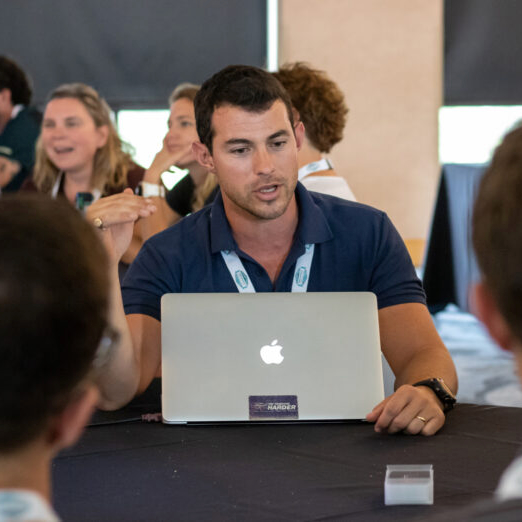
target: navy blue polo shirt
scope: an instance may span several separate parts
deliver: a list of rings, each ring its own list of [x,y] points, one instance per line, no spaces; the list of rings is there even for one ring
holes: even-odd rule
[[[386,214],[371,207],[331,196],[308,191],[298,182],[296,194],[299,211],[299,220],[293,244],[276,282],[272,284],[264,268],[237,247],[226,217],[220,192],[212,204],[149,239],[143,246],[127,273],[122,286],[123,301],[126,314],[138,313],[148,315],[160,320],[160,299],[164,293],[237,292],[237,287],[221,255],[221,250],[234,250],[240,258],[257,292],[291,291],[296,261],[304,252],[306,243],[315,243],[315,249],[307,291],[370,291],[376,294],[379,308],[410,302],[425,303],[425,295],[403,241]]]

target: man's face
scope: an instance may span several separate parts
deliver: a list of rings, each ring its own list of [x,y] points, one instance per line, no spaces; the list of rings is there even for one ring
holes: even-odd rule
[[[282,101],[276,100],[269,109],[263,112],[250,112],[234,105],[226,105],[216,109],[212,117],[213,139],[213,151],[208,160],[211,171],[215,173],[218,179],[227,213],[233,212],[251,218],[266,220],[276,219],[284,214],[294,197],[294,192],[297,181],[297,152],[300,147],[304,130],[301,125],[295,128],[295,135],[287,113],[286,106]]]

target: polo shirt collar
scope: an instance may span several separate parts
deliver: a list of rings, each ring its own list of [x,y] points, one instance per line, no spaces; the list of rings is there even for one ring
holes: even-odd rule
[[[299,221],[296,235],[303,244],[315,244],[329,241],[334,237],[326,217],[321,208],[316,204],[308,190],[298,181],[296,189],[296,194],[299,211]]]
[[[237,249],[237,245],[233,237],[231,229],[225,213],[221,191],[219,191],[210,207],[210,229],[211,251],[213,253],[217,253],[223,250],[228,250],[232,251]]]
[[[303,245],[321,243],[332,239],[333,235],[326,218],[322,210],[313,200],[307,189],[298,181],[296,189],[296,196],[299,212],[299,219],[296,236]],[[219,192],[211,206],[210,221],[211,249],[212,253],[217,253],[223,250],[237,250],[237,245],[233,237],[231,229],[225,213],[221,192]]]

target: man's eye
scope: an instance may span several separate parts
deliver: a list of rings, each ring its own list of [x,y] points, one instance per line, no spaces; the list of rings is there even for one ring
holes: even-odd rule
[[[248,150],[248,148],[244,147],[239,147],[241,148],[236,148],[231,150],[232,154],[241,155],[246,154]]]
[[[184,128],[193,126],[193,123],[189,121],[182,121],[180,124],[180,126]]]
[[[273,141],[272,146],[275,148],[282,148],[287,142],[287,140],[279,140],[274,142]]]

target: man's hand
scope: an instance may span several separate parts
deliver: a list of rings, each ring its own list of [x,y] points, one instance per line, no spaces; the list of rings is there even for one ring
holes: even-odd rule
[[[6,186],[20,170],[21,166],[18,162],[9,159],[3,156],[0,156],[0,189]]]
[[[445,416],[440,402],[431,389],[422,386],[416,387],[409,385],[403,385],[397,389],[395,393],[382,401],[365,418],[370,422],[375,422],[375,432],[385,432],[391,434],[403,431],[409,434],[433,435],[444,425]]]
[[[442,427],[445,421],[442,404],[431,389],[424,386],[415,387],[411,384],[433,377],[440,377],[455,394],[457,392],[458,382],[455,367],[450,355],[439,336],[426,306],[419,303],[406,303],[383,308],[379,310],[379,323],[382,351],[396,377],[395,384],[396,392],[376,406],[366,418],[371,422],[375,422],[375,431],[393,433],[401,431],[413,434],[433,435]]]
[[[131,189],[127,188],[122,193],[107,197],[101,198],[87,208],[86,215],[87,218],[92,224],[97,217],[102,222],[102,237],[108,252],[114,262],[118,262],[127,250],[133,235],[134,223],[140,218],[144,218],[149,216],[156,211],[156,206],[152,203],[150,199],[134,195]]]

